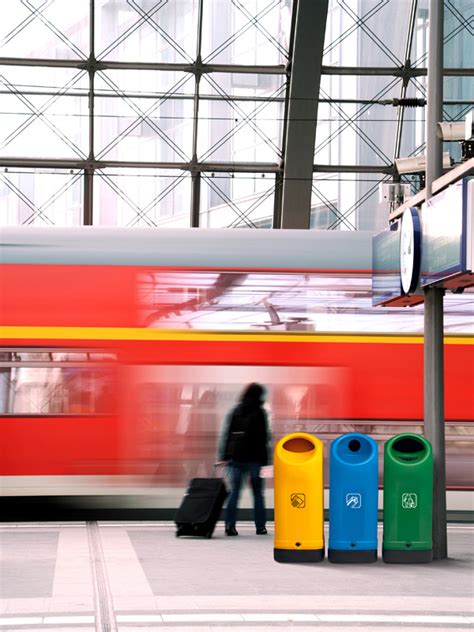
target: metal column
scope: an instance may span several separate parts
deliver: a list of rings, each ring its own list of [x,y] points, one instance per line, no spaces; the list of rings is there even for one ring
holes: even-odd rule
[[[447,558],[445,444],[444,411],[444,378],[443,301],[444,290],[440,288],[425,289],[424,318],[424,431],[433,448],[434,476],[433,499],[433,559]],[[429,13],[428,95],[427,104],[427,118],[426,137],[427,141],[426,190],[427,200],[432,194],[432,182],[442,174],[442,142],[437,138],[436,129],[437,122],[442,120],[443,88],[443,2],[436,0],[430,0]]]
[[[309,228],[310,222],[311,196],[315,137],[323,51],[328,5],[328,0],[298,0],[296,23],[290,82],[288,116],[285,143],[285,158],[283,179],[281,228]]]
[[[84,180],[83,225],[93,225],[93,190],[95,169],[94,166],[95,159],[94,150],[94,128],[95,124],[94,109],[94,88],[96,67],[95,50],[95,0],[90,0],[90,23],[89,27],[90,45],[89,57],[87,63],[87,68],[89,76],[88,110],[89,132],[89,150],[87,162],[84,172]]]
[[[192,182],[191,191],[190,227],[199,227],[200,223],[200,208],[201,186],[201,173],[196,170],[196,166],[198,159],[197,155],[198,135],[199,113],[199,105],[200,99],[199,95],[200,85],[200,81],[202,74],[202,59],[201,55],[202,45],[203,17],[203,0],[200,0],[198,8],[198,33],[196,50],[195,75],[195,90],[194,101],[193,124],[192,152],[191,169]]]

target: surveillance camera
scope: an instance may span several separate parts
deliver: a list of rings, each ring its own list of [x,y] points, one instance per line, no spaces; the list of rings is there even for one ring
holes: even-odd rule
[[[474,140],[474,110],[471,110],[467,115],[464,121],[437,122],[437,137],[443,141],[469,141]]]
[[[418,156],[406,158],[400,158],[395,160],[395,166],[398,174],[411,174],[425,172],[426,170],[426,156]],[[448,170],[451,166],[451,160],[449,152],[443,152],[443,168]]]
[[[464,140],[465,132],[465,123],[461,121],[459,122],[451,121],[453,122],[441,122],[437,123],[437,135],[440,140],[447,141],[460,141]]]

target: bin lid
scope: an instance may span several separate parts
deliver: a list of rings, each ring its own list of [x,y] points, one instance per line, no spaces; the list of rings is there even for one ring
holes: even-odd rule
[[[394,461],[408,465],[421,463],[432,455],[432,450],[430,442],[424,437],[420,435],[409,433],[404,433],[393,437],[385,444],[385,451]]]
[[[307,433],[298,432],[287,435],[280,439],[275,448],[275,456],[293,464],[305,463],[312,459],[319,454],[322,456],[323,443],[319,439]]]
[[[378,452],[377,444],[374,439],[365,434],[357,433],[347,433],[332,441],[330,451],[331,457],[341,461],[346,464],[361,465],[373,460],[377,460]]]

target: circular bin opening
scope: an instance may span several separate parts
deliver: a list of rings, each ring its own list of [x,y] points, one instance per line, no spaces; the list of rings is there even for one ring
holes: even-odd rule
[[[360,441],[356,439],[353,439],[349,442],[348,447],[351,452],[357,452],[360,450],[361,446]]]
[[[346,435],[343,435],[334,442],[331,447],[331,453],[334,453],[342,462],[355,465],[364,463],[369,459],[373,457],[377,449],[374,445],[373,440],[363,435],[357,435],[350,434]]]
[[[395,441],[392,447],[393,451],[397,453],[396,455],[400,460],[407,461],[415,461],[424,456],[426,449],[425,444],[419,439],[415,437],[411,437],[403,437]]]
[[[296,453],[301,453],[313,451],[315,448],[314,444],[308,440],[304,438],[298,437],[300,438],[296,438],[290,439],[283,444],[283,447],[286,451]]]

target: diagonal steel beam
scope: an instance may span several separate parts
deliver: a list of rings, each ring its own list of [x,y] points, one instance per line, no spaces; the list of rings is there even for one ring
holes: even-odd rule
[[[299,0],[297,9],[294,46],[291,68],[289,91],[288,121],[286,131],[282,202],[282,228],[309,228],[310,219],[313,160],[323,52],[328,6],[328,0]]]

